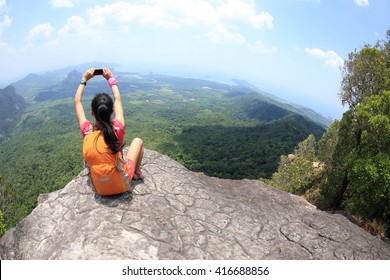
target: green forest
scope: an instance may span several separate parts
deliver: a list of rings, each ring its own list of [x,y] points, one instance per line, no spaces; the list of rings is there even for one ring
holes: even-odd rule
[[[367,45],[350,53],[343,66],[340,96],[341,103],[349,108],[344,114],[341,120],[333,122],[320,139],[311,135],[299,144],[292,154],[281,156],[277,172],[273,174],[271,183],[289,192],[304,196],[311,202],[321,209],[328,210],[342,210],[352,215],[374,234],[389,237],[390,233],[390,29],[386,41],[379,41],[375,46]]]

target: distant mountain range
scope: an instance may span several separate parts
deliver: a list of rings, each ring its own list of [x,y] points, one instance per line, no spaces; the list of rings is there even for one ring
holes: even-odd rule
[[[120,82],[120,87],[122,91],[161,89],[162,86],[167,85],[176,90],[184,90],[187,88],[203,88],[224,89],[228,91],[230,96],[235,95],[237,96],[242,95],[255,94],[263,101],[257,105],[264,107],[265,103],[299,114],[320,125],[325,128],[331,124],[332,119],[325,117],[311,109],[296,104],[292,104],[277,97],[263,91],[243,80],[232,80],[233,84],[229,85],[204,79],[200,79],[186,78],[154,74],[142,74],[131,72],[118,72],[114,70],[113,71]],[[65,98],[72,97],[85,70],[92,67],[98,67],[107,66],[113,69],[119,65],[112,63],[94,62],[90,62],[42,74],[30,74],[23,79],[12,84],[16,89],[17,93],[21,95],[29,102],[40,102]],[[86,95],[94,94],[107,84],[103,79],[92,79],[85,91]],[[264,116],[268,114],[263,111]]]

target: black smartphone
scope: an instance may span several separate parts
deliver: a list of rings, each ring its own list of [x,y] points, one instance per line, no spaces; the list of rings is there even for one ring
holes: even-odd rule
[[[95,69],[93,74],[95,75],[93,76],[98,75],[103,75],[103,69]]]

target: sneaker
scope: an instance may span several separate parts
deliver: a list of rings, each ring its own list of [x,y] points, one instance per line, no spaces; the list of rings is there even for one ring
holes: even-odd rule
[[[143,180],[144,178],[144,173],[143,175],[142,171],[138,171],[140,172],[135,172],[134,177],[133,175],[133,180]]]

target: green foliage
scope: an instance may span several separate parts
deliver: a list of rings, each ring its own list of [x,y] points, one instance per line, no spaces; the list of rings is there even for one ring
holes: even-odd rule
[[[366,156],[372,156],[378,153],[385,152],[390,152],[390,101],[390,91],[384,91],[379,95],[373,96],[366,98],[364,102],[357,107],[356,112],[356,119],[361,125],[361,130],[362,128],[360,143],[361,147],[359,147],[360,153]]]
[[[350,213],[358,215],[366,221],[375,220],[382,222],[389,235],[389,220],[390,190],[389,186],[390,182],[390,172],[388,163],[390,159],[390,139],[389,134],[390,128],[389,91],[381,94],[365,98],[364,102],[358,105],[355,112],[351,110],[345,113],[340,123],[338,141],[327,171],[327,178],[321,186],[321,193],[325,199],[325,208],[336,208],[345,207]]]
[[[316,140],[314,135],[312,134],[310,134],[307,139],[299,143],[294,152],[295,155],[300,158],[304,158],[308,160],[308,161],[312,161],[316,160]]]
[[[346,207],[350,212],[355,213],[363,217],[367,220],[373,220],[375,219],[383,223],[386,229],[389,230],[390,210],[390,157],[388,153],[380,153],[371,158],[362,158],[357,154],[351,154],[348,162],[352,163],[350,167],[349,177],[350,185],[349,187],[350,191],[348,199],[345,202]]]
[[[9,135],[16,124],[18,123],[21,113],[26,106],[26,103],[22,96],[17,94],[14,87],[9,86],[3,89],[0,89],[0,142],[4,141]]]
[[[15,203],[16,193],[16,186],[5,179],[4,176],[0,175],[0,211],[2,215],[1,222],[4,226],[8,228],[15,224],[14,223],[13,217],[15,217],[18,212],[18,210]]]
[[[350,151],[345,160],[345,168],[348,172],[348,187],[346,191],[345,205],[350,211],[359,215],[368,220],[375,219],[383,223],[389,235],[390,233],[390,142],[390,92],[385,90],[382,94],[366,98],[363,103],[356,107],[356,118],[361,124],[361,138],[358,145]]]
[[[270,124],[259,125],[251,127],[230,126],[228,127],[219,125],[209,126],[194,126],[184,129],[182,133],[176,137],[178,147],[182,152],[183,161],[186,166],[192,170],[201,171],[211,176],[235,179],[250,178],[248,179],[270,178],[272,174],[277,168],[278,154],[285,153],[293,150],[294,146],[311,132],[308,128],[309,126],[303,118],[295,115],[292,115],[284,119],[275,121]],[[322,131],[319,127],[316,133],[320,134]]]
[[[313,163],[305,158],[298,158],[293,161],[289,161],[288,156],[281,156],[279,167],[277,172],[273,174],[271,182],[275,185],[288,192],[296,194],[302,194],[307,188],[311,187],[312,176],[314,172],[310,172],[314,169],[312,167]]]
[[[244,105],[245,109],[248,113],[248,117],[262,121],[270,121],[275,120],[286,117],[286,116],[290,114],[291,112],[286,109],[284,109],[280,107],[261,100],[248,100],[248,102]]]
[[[352,149],[354,149],[356,141],[356,134],[354,128],[356,125],[353,115],[353,111],[351,110],[345,112],[341,120],[338,125],[337,135],[333,134],[334,139],[338,141],[330,142],[331,148],[333,144],[335,144],[333,153],[326,157],[328,161],[326,167],[326,179],[322,183],[320,188],[322,196],[325,198],[323,208],[327,209],[334,208],[340,208],[341,206],[348,183],[348,173],[346,167],[345,160]]]
[[[4,220],[2,211],[0,209],[0,238],[6,231],[7,230],[5,225],[4,224]]]
[[[387,80],[390,74],[390,69],[386,66],[386,61],[380,46],[372,47],[370,45],[366,45],[362,50],[349,53],[349,58],[345,62],[343,69],[342,92],[341,90],[340,97],[343,105],[348,104],[350,108],[354,108],[363,101],[364,98],[373,95],[380,94],[382,90],[387,89]]]
[[[271,183],[290,193],[299,194],[304,194],[308,189],[313,188],[315,182],[321,178],[323,172],[323,168],[317,160],[316,149],[316,141],[314,135],[310,134],[308,138],[298,144],[293,154],[286,156],[281,156],[278,171],[272,175]]]
[[[331,162],[335,149],[338,143],[338,135],[340,126],[340,122],[336,119],[328,128],[326,132],[322,135],[321,139],[318,142],[318,157],[319,161],[323,162],[329,169]]]

